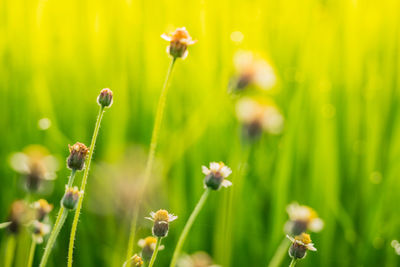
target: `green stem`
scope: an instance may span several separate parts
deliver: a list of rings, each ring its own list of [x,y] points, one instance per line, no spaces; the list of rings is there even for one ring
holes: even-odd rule
[[[290,267],[294,267],[296,264],[297,260],[294,258],[293,257],[289,266]]]
[[[15,250],[16,244],[16,240],[14,235],[10,234],[8,237],[8,238],[6,246],[6,253],[4,259],[4,267],[11,267],[13,262]]]
[[[152,267],[154,263],[157,256],[158,251],[161,243],[162,238],[158,237],[157,236],[157,241],[156,246],[153,253],[149,264],[148,267]]]
[[[63,208],[65,207],[61,206],[59,211],[57,217],[56,221],[54,225],[51,233],[46,245],[45,250],[43,255],[39,266],[42,267],[46,266],[49,257],[59,233],[68,215],[68,211]],[[76,170],[72,170],[67,185],[70,187],[72,184],[76,174]]]
[[[268,266],[269,267],[279,267],[287,251],[290,244],[290,240],[288,238],[284,238],[277,249]]]
[[[68,211],[63,208],[65,207],[61,207],[58,214],[55,224],[51,233],[48,241],[46,245],[45,250],[43,255],[39,266],[42,267],[46,266],[48,259],[53,248],[54,244],[61,229],[63,225],[64,224],[68,214]]]
[[[142,184],[142,189],[139,191],[141,195],[144,191],[150,178],[155,156],[161,126],[167,97],[168,89],[169,82],[171,77],[176,58],[172,58],[167,73],[161,92],[158,103],[156,113],[151,139],[150,147],[145,169]],[[130,228],[130,233],[127,250],[126,257],[126,261],[130,258],[134,246],[134,242],[137,222],[138,216],[138,211],[142,197],[138,197],[138,202],[135,206],[135,209]]]
[[[80,191],[85,192],[85,189],[87,181],[93,154],[96,142],[100,127],[101,122],[104,112],[104,107],[100,107],[99,113],[97,119],[94,131],[91,142],[90,149],[86,163],[85,171],[83,176]],[[75,237],[81,209],[84,195],[83,193],[79,200],[77,208],[75,213],[71,230],[69,245],[68,256],[68,267],[72,266],[73,253]]]
[[[207,188],[202,195],[200,199],[192,213],[189,218],[180,236],[174,252],[173,255],[170,265],[170,267],[175,267],[177,260],[187,235],[200,211],[204,205],[212,189],[208,188]]]
[[[27,267],[32,267],[34,257],[35,253],[36,243],[34,239],[32,237],[32,241],[29,255],[28,262],[28,263]]]

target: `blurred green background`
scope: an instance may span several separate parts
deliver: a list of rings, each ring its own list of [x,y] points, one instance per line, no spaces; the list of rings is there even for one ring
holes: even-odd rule
[[[31,144],[41,144],[58,157],[61,167],[52,189],[36,196],[45,198],[57,206],[50,216],[54,220],[69,172],[64,165],[69,145],[78,141],[89,144],[97,113],[96,98],[101,88],[108,87],[114,91],[114,104],[105,114],[96,149],[75,244],[74,266],[121,266],[125,257],[129,228],[129,202],[136,196],[135,185],[145,164],[158,98],[170,59],[165,52],[166,42],[159,37],[165,31],[184,25],[198,43],[191,47],[188,58],[177,62],[173,75],[157,153],[157,163],[141,212],[138,237],[149,235],[152,223],[143,219],[150,211],[165,208],[180,217],[171,226],[169,236],[163,242],[167,248],[160,252],[156,266],[167,266],[180,232],[203,190],[201,167],[211,161],[224,161],[233,169],[233,187],[213,193],[194,226],[184,247],[185,252],[206,251],[222,266],[266,266],[284,236],[283,226],[287,218],[286,205],[293,201],[312,206],[326,223],[323,232],[311,235],[319,252],[309,254],[298,266],[400,266],[400,259],[389,243],[400,238],[400,193],[399,61],[400,45],[400,1],[391,0],[282,0],[158,1],[118,0],[114,1],[84,0],[59,1],[49,0],[1,0],[0,5],[0,138],[2,142],[0,153],[0,221],[6,220],[12,201],[25,196],[20,177],[9,166],[10,155]],[[285,117],[285,129],[281,136],[264,135],[260,141],[246,149],[240,142],[240,127],[234,112],[235,98],[228,94],[227,87],[233,71],[233,55],[239,49],[256,51],[270,59],[276,70],[279,82],[272,95]],[[72,216],[68,217],[49,261],[49,266],[65,266]],[[15,266],[25,266],[30,240],[25,234],[18,246]],[[46,130],[39,129],[38,120],[49,117],[52,126]],[[237,192],[232,212],[226,212],[231,192]],[[242,41],[232,41],[231,33],[240,31],[244,37]],[[34,267],[39,262],[43,249],[43,244],[37,248]],[[5,232],[0,231],[1,256],[4,252]],[[282,266],[287,266],[290,260],[287,256]]]

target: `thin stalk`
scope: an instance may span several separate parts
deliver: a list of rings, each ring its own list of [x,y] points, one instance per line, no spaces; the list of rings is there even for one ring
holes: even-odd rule
[[[150,148],[147,160],[144,174],[142,183],[142,187],[138,194],[142,194],[145,190],[147,186],[148,181],[150,178],[155,156],[161,126],[166,102],[170,78],[171,77],[176,58],[174,57],[171,61],[168,70],[160,95],[157,107],[156,114],[151,139]],[[138,211],[142,197],[138,197],[138,203],[134,206],[135,210],[132,219],[130,227],[130,232],[126,256],[127,261],[130,257],[133,250],[137,221],[139,212]]]
[[[157,238],[156,246],[153,253],[149,264],[148,267],[152,267],[154,263],[157,256],[158,252],[161,242],[162,238],[158,237]]]
[[[32,237],[32,240],[30,250],[28,261],[27,267],[32,267],[34,256],[35,255],[36,243],[34,239]]]
[[[200,199],[192,213],[189,218],[180,236],[174,252],[173,255],[170,265],[170,267],[175,267],[177,260],[185,240],[194,222],[200,211],[204,205],[212,189],[208,188],[207,188],[202,195]]]
[[[63,208],[65,207],[61,206],[59,211],[57,217],[56,221],[54,225],[51,233],[46,245],[45,250],[43,255],[39,266],[42,267],[46,266],[49,257],[59,233],[68,215],[68,211]],[[72,170],[67,184],[69,188],[71,186],[74,180],[76,174],[76,170]]]
[[[16,240],[14,235],[10,234],[8,237],[6,245],[6,253],[4,259],[4,267],[11,267],[13,263],[15,250],[16,244]]]
[[[80,190],[85,193],[85,189],[89,173],[91,163],[96,142],[100,127],[102,118],[104,113],[104,107],[100,107],[98,116],[97,117],[96,123],[94,131],[91,142],[90,148],[82,181]],[[79,200],[75,213],[71,230],[69,245],[68,258],[68,267],[72,267],[73,254],[74,244],[76,233],[78,223],[83,201],[84,193],[83,193]]]
[[[297,260],[294,258],[293,257],[289,266],[290,267],[294,267],[296,264]]]
[[[277,267],[281,266],[281,263],[284,257],[288,250],[289,244],[290,246],[290,241],[288,238],[284,238],[277,249],[268,266],[269,267]]]

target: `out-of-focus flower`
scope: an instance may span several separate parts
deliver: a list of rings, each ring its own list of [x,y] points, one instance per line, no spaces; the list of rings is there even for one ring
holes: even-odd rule
[[[277,79],[274,70],[270,64],[265,60],[261,57],[250,51],[237,51],[234,56],[234,64],[236,72],[236,76],[232,79],[231,83],[231,87],[235,90],[242,90],[248,86],[253,85],[260,88],[264,90],[268,90],[274,87]]]
[[[33,205],[32,205],[37,214],[37,220],[41,222],[45,219],[48,214],[52,211],[53,207],[53,205],[48,203],[47,200],[43,199],[39,199],[39,200],[33,203]]]
[[[67,209],[71,210],[75,210],[77,206],[79,199],[83,193],[83,191],[79,191],[78,187],[76,186],[72,187],[66,187],[66,191],[61,201],[62,206]]]
[[[153,228],[152,229],[153,235],[157,237],[162,237],[160,238],[167,236],[169,228],[169,223],[177,219],[178,217],[172,214],[169,214],[168,211],[160,209],[156,212],[151,212],[150,215],[152,217],[146,217],[146,219],[148,219],[154,222]]]
[[[18,200],[12,203],[10,212],[8,220],[10,223],[8,226],[8,230],[12,233],[16,234],[20,231],[21,227],[28,225],[34,218],[34,213],[27,203],[22,200]]]
[[[177,263],[177,267],[219,267],[219,265],[217,265],[213,264],[213,260],[212,259],[207,253],[201,251],[195,253],[191,255],[184,255],[179,259]]]
[[[400,255],[400,243],[396,240],[392,240],[391,245],[395,250],[396,254],[399,255]]]
[[[75,144],[71,146],[69,144],[69,148],[70,154],[67,160],[67,164],[68,168],[69,168],[76,171],[81,171],[84,167],[85,161],[87,157],[89,150],[84,144],[77,142]]]
[[[162,34],[161,37],[165,40],[169,42],[170,42],[170,44],[167,48],[167,53],[171,55],[172,57],[185,59],[187,57],[188,53],[187,47],[196,43],[191,37],[185,27],[181,27],[183,28],[178,28],[172,33],[166,34]]]
[[[113,93],[109,88],[105,88],[103,89],[102,89],[97,99],[98,104],[104,108],[107,107],[111,107],[111,106],[113,102]]]
[[[151,258],[155,249],[157,240],[155,237],[151,236],[149,236],[144,239],[140,239],[138,242],[138,244],[142,249],[141,255],[144,260],[146,261],[150,261]],[[161,245],[160,245],[159,250],[163,250],[165,246]]]
[[[226,187],[228,187],[232,185],[231,181],[224,179],[226,178],[232,173],[231,169],[222,162],[216,163],[218,162],[211,162],[209,168],[205,167],[207,166],[202,166],[202,172],[206,175],[204,179],[204,182],[205,188],[210,188],[214,190],[218,190],[221,186]]]
[[[44,236],[45,236],[50,233],[50,229],[51,229],[50,225],[34,220],[36,221],[33,221],[31,226],[32,232],[32,236],[36,243],[41,244],[43,241]]]
[[[309,230],[313,232],[317,232],[321,231],[324,225],[323,220],[319,218],[317,213],[313,209],[309,207],[304,205],[300,205],[297,203],[293,203],[287,206],[287,211],[289,216],[289,220],[285,226],[286,232],[292,235],[299,235]]]
[[[287,236],[287,237],[292,243],[291,247],[289,249],[289,253],[290,257],[297,259],[301,259],[305,257],[308,250],[315,251],[317,250],[311,240],[310,235],[309,235],[305,233],[301,233],[303,234],[297,236],[294,238]]]
[[[55,179],[56,175],[55,173],[58,169],[59,165],[57,160],[54,156],[50,155],[47,149],[39,145],[31,145],[27,147],[21,152],[15,153],[11,156],[10,164],[12,168],[16,171],[22,174],[26,177],[26,188],[30,191],[36,191],[40,188],[42,181],[47,180],[51,180]]]
[[[141,267],[143,265],[143,261],[141,257],[136,254],[134,255],[127,261],[123,264],[123,267]]]
[[[237,102],[236,107],[236,112],[238,119],[243,125],[244,135],[249,138],[253,140],[257,138],[261,135],[263,131],[267,132],[270,134],[279,134],[283,131],[284,119],[282,115],[277,108],[272,102],[263,102],[254,100],[250,98],[242,98]]]

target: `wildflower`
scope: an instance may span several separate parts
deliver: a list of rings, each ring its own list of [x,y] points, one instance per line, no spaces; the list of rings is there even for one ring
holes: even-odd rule
[[[132,267],[141,267],[143,265],[143,261],[141,257],[136,254],[132,256],[128,261],[124,263],[123,267],[131,266]]]
[[[44,236],[45,236],[50,233],[50,229],[51,229],[49,225],[43,223],[36,220],[34,221],[33,222],[31,227],[32,229],[32,236],[36,243],[41,244],[43,241]]]
[[[54,206],[50,204],[44,199],[40,199],[32,204],[34,209],[37,213],[37,220],[41,222],[42,221],[45,219],[48,214],[52,211],[53,207]]]
[[[17,234],[22,226],[24,226],[28,224],[33,218],[34,217],[32,211],[26,202],[22,200],[18,200],[14,202],[13,202],[11,206],[11,209],[8,221],[11,223],[8,226],[9,231],[12,233]]]
[[[309,230],[313,232],[317,232],[321,231],[324,225],[323,220],[319,218],[317,213],[313,209],[309,207],[304,205],[300,205],[297,203],[293,203],[287,206],[287,210],[290,220],[286,223],[285,228],[288,233],[292,235],[298,235]]]
[[[400,243],[396,240],[392,240],[391,245],[394,249],[396,254],[399,255],[400,255]]]
[[[141,255],[144,260],[146,261],[150,261],[156,246],[157,240],[155,237],[151,236],[149,236],[144,239],[140,239],[138,242],[138,244],[142,249]],[[164,249],[164,246],[162,245],[159,247],[159,251],[160,250]]]
[[[213,264],[213,260],[212,259],[207,253],[200,251],[190,255],[184,255],[178,260],[177,265],[179,267],[219,267],[219,265],[217,265]]]
[[[66,191],[62,199],[61,204],[64,208],[71,210],[75,210],[77,206],[79,199],[83,193],[82,191],[79,191],[78,187],[74,186],[76,187],[66,187]]]
[[[170,44],[167,48],[167,53],[171,55],[174,58],[180,58],[184,59],[187,57],[188,53],[187,47],[197,42],[193,40],[192,39],[191,37],[184,26],[181,28],[177,28],[173,33],[167,34],[162,34],[161,37],[165,40],[170,42]]]
[[[84,167],[86,158],[89,151],[89,149],[83,144],[78,142],[71,146],[69,144],[69,148],[70,154],[67,160],[67,164],[68,168],[69,168],[76,171],[81,171]]]
[[[275,72],[271,65],[265,60],[252,52],[248,51],[238,51],[234,56],[234,65],[237,73],[237,77],[232,80],[232,86],[233,90],[242,90],[248,86],[253,84],[258,87],[264,90],[268,90],[275,86],[276,82],[276,77]]]
[[[25,148],[22,152],[14,153],[11,157],[10,163],[12,168],[19,173],[23,174],[26,179],[26,187],[28,191],[35,191],[39,190],[41,185],[43,181],[55,179],[56,175],[55,173],[58,169],[58,162],[54,156],[50,155],[46,148],[39,145],[32,145]]]
[[[307,233],[302,233],[302,234],[295,237],[295,238],[288,236],[287,237],[292,243],[291,247],[289,249],[289,256],[295,259],[301,259],[305,257],[308,250],[314,251],[318,250],[314,247],[314,245],[311,240],[310,235],[306,234]]]
[[[103,89],[102,89],[97,99],[98,104],[104,108],[105,107],[109,107],[112,105],[113,101],[113,93],[109,88],[105,88]]]
[[[231,181],[224,179],[226,178],[232,173],[231,169],[222,162],[216,163],[218,162],[212,162],[211,161],[210,166],[209,170],[206,166],[202,166],[202,172],[207,176],[204,178],[204,182],[205,188],[210,188],[214,190],[218,190],[221,186],[226,187],[228,187],[232,185]]]
[[[169,228],[169,223],[177,219],[177,216],[168,213],[168,211],[160,209],[156,213],[152,212],[150,213],[151,217],[146,217],[146,219],[152,220],[154,223],[152,230],[154,236],[163,238],[163,237],[167,236]]]
[[[252,140],[256,139],[261,135],[263,131],[267,132],[271,134],[280,134],[283,128],[284,119],[279,111],[272,102],[267,101],[264,103],[248,98],[243,98],[237,102],[236,107],[236,111],[238,119],[243,125],[244,135]]]

